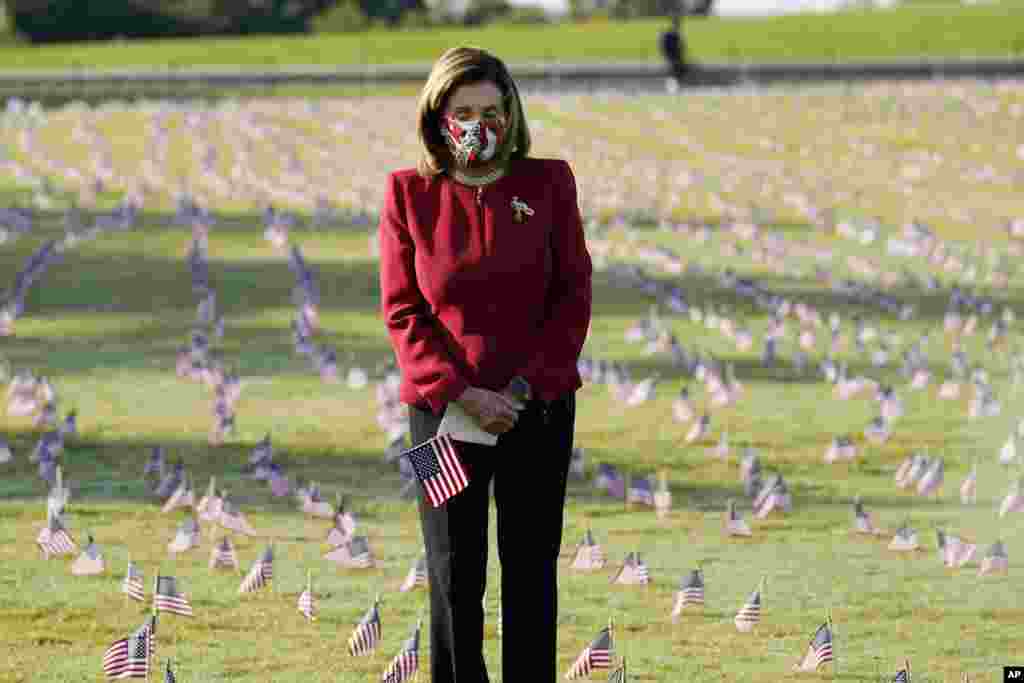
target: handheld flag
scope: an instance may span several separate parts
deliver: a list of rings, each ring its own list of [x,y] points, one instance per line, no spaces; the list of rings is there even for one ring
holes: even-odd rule
[[[454,442],[448,434],[441,434],[403,453],[399,457],[408,457],[417,478],[423,486],[428,500],[432,506],[438,507],[451,497],[465,489],[468,484],[468,476],[459,459]]]

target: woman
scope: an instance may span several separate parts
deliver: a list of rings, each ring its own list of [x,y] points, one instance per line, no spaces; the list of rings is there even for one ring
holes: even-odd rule
[[[434,437],[448,405],[458,404],[482,429],[498,437],[495,446],[458,442],[458,454],[470,480],[468,487],[436,508],[420,497],[420,514],[427,553],[431,594],[431,662],[433,683],[481,683],[489,681],[482,653],[489,491],[492,478],[497,511],[499,557],[502,563],[503,681],[554,681],[556,676],[557,562],[561,539],[567,471],[572,448],[575,413],[574,392],[582,385],[576,364],[590,323],[592,262],[586,249],[573,174],[565,161],[528,158],[531,140],[518,91],[503,62],[482,49],[464,47],[447,50],[435,64],[419,99],[418,130],[422,155],[417,167],[390,173],[380,225],[382,309],[402,375],[399,398],[409,406],[413,445]],[[514,377],[526,381],[532,394],[522,403],[507,390]]]

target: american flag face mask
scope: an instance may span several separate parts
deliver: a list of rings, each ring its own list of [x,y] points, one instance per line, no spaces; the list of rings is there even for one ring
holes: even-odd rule
[[[458,164],[464,166],[471,166],[478,163],[485,163],[493,159],[504,137],[504,123],[500,120],[482,122],[478,119],[467,123],[452,116],[443,117],[441,132]]]

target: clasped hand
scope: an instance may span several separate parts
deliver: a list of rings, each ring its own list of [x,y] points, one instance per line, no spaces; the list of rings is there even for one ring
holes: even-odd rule
[[[496,392],[476,387],[468,387],[456,401],[477,423],[483,430],[491,434],[499,435],[508,431],[514,426],[518,418],[518,413],[525,408],[524,404],[506,392]]]

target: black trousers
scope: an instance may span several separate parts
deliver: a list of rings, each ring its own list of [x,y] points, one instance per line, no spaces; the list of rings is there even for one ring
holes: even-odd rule
[[[488,513],[490,485],[493,478],[497,518],[498,553],[501,564],[502,646],[503,680],[507,683],[552,683],[556,680],[557,600],[557,562],[562,536],[567,474],[573,441],[576,399],[572,393],[549,404],[530,400],[512,429],[500,436],[496,446],[458,443],[460,456],[470,480],[467,488],[436,509],[420,493],[419,506],[428,564],[431,612],[430,634],[432,683],[490,683],[483,656],[483,597],[486,586],[488,551]],[[442,417],[410,406],[410,431],[414,445],[434,437]]]

